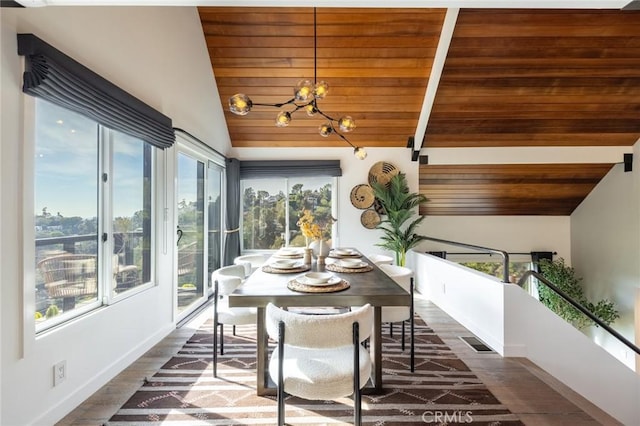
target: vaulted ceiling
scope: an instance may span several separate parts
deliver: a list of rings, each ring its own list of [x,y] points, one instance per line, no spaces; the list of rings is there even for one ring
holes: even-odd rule
[[[409,137],[417,136],[413,149],[427,148],[512,147],[631,147],[640,137],[640,11],[614,10],[460,9],[456,16],[446,9],[317,8],[314,38],[314,8],[291,8],[199,7],[199,14],[223,106],[234,93],[246,93],[254,103],[280,103],[293,97],[293,88],[301,78],[311,79],[324,80],[331,84],[328,96],[317,103],[328,116],[352,115],[358,127],[346,136],[354,146],[406,148]],[[454,165],[420,164],[420,190],[431,200],[422,207],[421,214],[475,215],[568,215],[612,167],[613,163],[584,164]],[[233,147],[343,147],[346,142],[337,137],[321,138],[316,128],[323,120],[298,111],[287,129],[273,126],[278,109],[256,106],[246,117],[224,111]]]

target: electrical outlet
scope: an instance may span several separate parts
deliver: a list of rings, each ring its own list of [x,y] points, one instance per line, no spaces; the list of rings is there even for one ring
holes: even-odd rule
[[[62,383],[66,378],[66,360],[56,363],[53,367],[53,382],[54,386],[56,386]]]

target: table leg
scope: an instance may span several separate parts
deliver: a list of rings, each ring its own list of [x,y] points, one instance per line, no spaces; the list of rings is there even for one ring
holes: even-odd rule
[[[378,392],[382,390],[382,339],[381,306],[374,306],[374,323],[373,332],[370,339],[370,347],[373,353],[372,362],[373,362],[372,371],[372,381],[374,392]]]

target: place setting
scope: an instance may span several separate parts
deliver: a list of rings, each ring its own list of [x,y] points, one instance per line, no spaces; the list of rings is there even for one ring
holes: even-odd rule
[[[281,247],[273,256],[274,258],[285,259],[299,259],[303,258],[304,252],[302,248],[296,247]]]
[[[311,268],[311,264],[305,264],[302,259],[288,258],[284,258],[280,259],[275,259],[268,263],[262,266],[262,271],[267,273],[286,274],[302,272],[307,271]]]
[[[328,257],[333,258],[339,259],[346,258],[361,258],[362,256],[357,250],[349,248],[333,248],[329,253]]]
[[[287,286],[290,290],[308,293],[323,293],[340,291],[349,288],[349,282],[329,272],[307,272],[296,277],[288,282]]]
[[[364,261],[359,258],[342,258],[326,264],[325,269],[333,272],[348,273],[355,273],[368,272],[374,269],[368,262]]]

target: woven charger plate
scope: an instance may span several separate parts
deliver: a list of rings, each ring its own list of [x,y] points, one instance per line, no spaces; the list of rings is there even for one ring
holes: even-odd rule
[[[291,269],[285,269],[275,268],[270,265],[263,265],[262,267],[262,271],[267,273],[282,274],[286,274],[303,272],[307,271],[311,269],[311,265],[304,265]]]
[[[353,206],[359,209],[367,209],[373,205],[375,199],[374,195],[373,190],[368,184],[360,184],[355,186],[351,191],[350,196],[350,200]]]
[[[370,265],[367,265],[363,267],[359,268],[347,268],[339,266],[337,263],[330,263],[332,264],[327,264],[325,267],[326,270],[334,272],[347,273],[357,273],[368,272],[372,270],[374,268]]]
[[[342,280],[338,283],[333,285],[325,286],[317,286],[309,285],[301,283],[294,279],[288,282],[287,287],[291,290],[299,292],[312,293],[324,293],[341,291],[350,287],[349,281]]]

